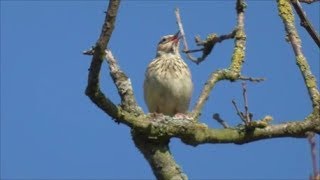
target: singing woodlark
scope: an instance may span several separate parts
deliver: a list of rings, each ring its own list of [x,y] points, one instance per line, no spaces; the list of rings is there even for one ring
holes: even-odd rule
[[[179,32],[174,35],[169,35],[163,36],[158,44],[156,56],[153,60],[149,65],[147,69],[145,74],[144,89],[144,97],[150,113],[161,113],[166,115],[173,116],[177,114],[183,114],[187,112],[189,106],[192,93],[193,89],[193,85],[190,71],[187,65],[183,60],[180,55],[179,50],[179,41],[180,37]]]

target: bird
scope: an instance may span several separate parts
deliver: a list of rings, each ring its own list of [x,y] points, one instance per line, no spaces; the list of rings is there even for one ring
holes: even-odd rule
[[[176,34],[172,35],[166,35],[161,38],[158,44],[156,56],[149,64],[145,73],[144,88],[144,99],[148,108],[150,113],[161,114],[172,116],[186,115],[186,113],[188,110],[193,89],[193,84],[192,80],[191,73],[187,65],[181,57],[179,50],[179,45],[180,33],[179,30]]]

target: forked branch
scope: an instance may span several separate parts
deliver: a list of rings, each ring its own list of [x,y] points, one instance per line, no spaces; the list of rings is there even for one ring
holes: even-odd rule
[[[98,40],[95,45],[92,59],[91,64],[89,70],[88,78],[88,82],[85,94],[92,100],[93,104],[94,103],[105,112],[109,115],[114,118],[118,117],[119,110],[115,104],[107,97],[104,95],[100,89],[99,80],[99,76],[104,56],[104,50],[107,46],[113,31],[117,13],[120,4],[120,0],[114,0],[110,1],[106,15],[104,25],[103,23],[102,31]]]
[[[106,50],[108,44],[113,30],[116,17],[120,2],[119,0],[110,0],[101,34],[94,48],[84,53],[93,56],[91,64],[89,69],[88,82],[86,93],[92,101],[94,103],[112,118],[121,123],[125,124],[131,128],[134,141],[136,145],[145,156],[153,170],[155,175],[159,179],[185,179],[187,178],[173,159],[168,145],[170,138],[175,137],[179,138],[186,144],[195,146],[201,144],[209,143],[213,144],[220,143],[230,143],[241,144],[255,141],[265,139],[281,137],[306,137],[306,133],[310,131],[320,134],[319,102],[319,95],[314,76],[311,74],[310,69],[299,47],[301,44],[297,43],[298,39],[294,39],[295,32],[288,20],[284,20],[292,45],[297,57],[297,63],[305,79],[314,107],[314,111],[302,121],[284,123],[277,125],[260,126],[251,131],[241,127],[230,127],[217,115],[213,117],[224,126],[224,129],[216,129],[210,128],[206,125],[198,122],[198,118],[208,97],[210,92],[217,82],[223,80],[228,80],[233,81],[241,79],[252,81],[260,81],[260,79],[243,77],[241,71],[245,55],[246,36],[244,30],[244,13],[245,5],[243,0],[237,0],[236,11],[237,9],[237,27],[234,35],[224,37],[226,39],[232,36],[235,38],[235,44],[230,66],[226,69],[218,70],[211,75],[206,84],[192,112],[192,118],[178,119],[174,117],[164,116],[158,116],[155,121],[153,117],[143,114],[136,102],[134,98],[132,87],[129,79],[120,68],[116,60],[110,50]],[[111,76],[121,98],[121,105],[117,106],[107,97],[101,92],[99,84],[99,76],[102,62],[105,57],[108,63]],[[287,0],[279,0],[281,4],[287,8]],[[266,117],[257,121],[268,121],[271,117]],[[199,44],[205,44],[204,41],[198,40]]]
[[[198,99],[194,108],[193,107],[192,115],[194,119],[198,119],[199,116],[206,101],[207,100],[212,89],[215,85],[218,82],[222,80],[227,80],[234,81],[238,80],[241,74],[242,64],[243,66],[245,55],[246,37],[244,29],[244,11],[246,7],[245,1],[241,0],[237,0],[236,8],[237,12],[237,22],[235,38],[235,44],[233,54],[231,59],[231,63],[228,69],[218,70],[217,71],[212,73],[210,77],[205,84],[205,85]]]

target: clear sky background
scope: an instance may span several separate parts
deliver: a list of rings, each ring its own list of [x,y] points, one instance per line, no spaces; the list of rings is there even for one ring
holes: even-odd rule
[[[1,178],[58,179],[154,179],[151,169],[142,155],[135,147],[131,139],[129,128],[115,123],[89,100],[84,94],[91,57],[82,55],[82,51],[94,45],[100,33],[108,2],[100,1],[1,1]],[[176,33],[177,27],[174,12],[174,7],[179,7],[190,47],[195,48],[193,37],[198,34],[203,38],[210,33],[226,34],[232,31],[236,22],[235,5],[234,1],[126,1],[122,2],[113,35],[109,45],[121,67],[131,79],[138,102],[147,113],[142,87],[145,69],[156,53],[155,48],[161,36]],[[248,1],[245,21],[247,37],[246,61],[243,68],[243,75],[255,77],[265,77],[267,81],[257,84],[248,82],[249,107],[256,120],[270,114],[274,117],[273,124],[302,119],[311,112],[311,104],[301,75],[296,65],[292,48],[285,40],[284,26],[278,15],[275,1],[257,1]],[[170,144],[173,155],[190,179],[227,179],[254,179],[258,178],[271,179],[307,179],[312,170],[309,144],[306,139],[283,138],[260,141],[242,145],[225,144],[190,146],[183,144],[179,139],[172,139]],[[214,128],[222,128],[211,117],[213,113],[218,113],[231,125],[238,125],[240,121],[231,103],[234,98],[242,108],[242,95],[241,82],[226,82],[219,82],[212,92],[201,117],[201,121]],[[193,64],[183,56],[191,69],[195,86],[191,106],[193,106],[207,78],[212,71],[227,67],[230,62],[233,46],[233,40],[228,40],[216,46],[205,62],[199,65]],[[303,51],[310,64],[314,75],[319,78],[319,49],[297,20],[298,29],[302,39]],[[112,82],[106,64],[101,70],[101,81],[103,92],[117,104],[120,100]],[[319,3],[311,5],[303,5],[308,16],[319,33]]]

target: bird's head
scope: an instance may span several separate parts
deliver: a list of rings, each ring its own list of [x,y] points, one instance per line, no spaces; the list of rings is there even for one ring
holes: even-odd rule
[[[180,31],[177,32],[177,33],[173,35],[169,35],[163,36],[158,44],[157,51],[157,55],[168,54],[168,53],[175,54],[179,54],[179,40],[181,36],[180,35]]]

